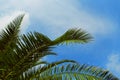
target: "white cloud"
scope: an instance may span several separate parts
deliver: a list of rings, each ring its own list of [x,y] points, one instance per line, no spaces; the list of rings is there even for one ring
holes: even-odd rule
[[[29,12],[31,17],[35,17],[39,19],[39,21],[43,23],[45,26],[43,27],[46,27],[46,32],[52,32],[55,36],[60,34],[67,30],[68,28],[79,27],[84,29],[91,33],[96,34],[101,34],[105,35],[106,34],[111,33],[113,32],[115,27],[113,26],[116,26],[115,23],[107,19],[91,13],[83,8],[85,6],[81,4],[81,6],[79,3],[79,9],[76,5],[78,0],[60,0],[28,0],[10,0],[12,1],[8,1],[8,3],[1,6],[1,9],[10,10],[23,10]]]
[[[108,63],[106,65],[107,69],[113,72],[114,73],[120,78],[120,54],[111,54],[108,58]]]
[[[29,14],[23,11],[14,11],[16,12],[12,12],[4,14],[0,17],[0,30],[5,29],[6,26],[19,15],[21,14],[25,14],[24,18],[21,25],[21,30],[23,31],[28,27],[29,23]]]
[[[90,32],[90,33],[97,34],[106,34],[114,31],[114,27],[112,27],[116,25],[111,21],[104,18],[102,18],[83,9],[82,8],[78,9],[75,5],[76,4],[72,4],[71,0],[64,1],[54,0],[50,1],[52,0],[43,0],[45,1],[41,0],[36,0],[36,4],[35,4],[32,6],[30,6],[32,4],[32,0],[30,4],[28,4],[30,8],[31,8],[31,13],[35,14],[32,16],[36,16],[41,21],[45,24],[49,25],[50,27],[47,26],[46,30],[47,29],[51,31],[49,32],[53,32],[55,34],[60,34],[67,29],[73,27],[79,27],[84,29]]]

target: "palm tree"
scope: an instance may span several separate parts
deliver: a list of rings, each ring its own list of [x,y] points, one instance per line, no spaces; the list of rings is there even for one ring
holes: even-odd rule
[[[20,15],[16,18],[10,23],[8,24],[6,29],[1,31],[0,38],[0,80],[118,80],[118,78],[117,78],[107,71],[97,67],[85,65],[81,65],[78,63],[72,60],[63,60],[55,62],[49,63],[47,61],[43,61],[42,58],[48,55],[56,55],[56,53],[52,52],[52,50],[54,47],[54,46],[65,43],[69,44],[70,43],[85,43],[89,42],[92,38],[91,35],[81,29],[75,29],[77,28],[71,29],[70,29],[63,34],[63,35],[58,38],[57,38],[54,40],[49,39],[48,37],[40,33],[36,32],[30,32],[26,34],[19,34],[20,30],[21,29],[19,29],[24,16],[24,14],[22,15]]]

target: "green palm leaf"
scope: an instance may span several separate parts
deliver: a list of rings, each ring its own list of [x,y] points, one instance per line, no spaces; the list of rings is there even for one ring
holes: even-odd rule
[[[64,33],[64,34],[53,41],[53,44],[57,44],[64,43],[65,41],[66,44],[71,43],[86,43],[92,40],[92,36],[88,33],[85,31],[81,29],[80,29],[72,28],[74,29],[70,29]]]
[[[71,62],[72,63],[77,63],[73,60],[60,60],[62,61],[53,62],[49,64],[49,63],[44,65],[40,65],[36,68],[37,67],[34,67],[24,73],[25,74],[20,75],[19,79],[25,80],[36,79],[36,77],[38,77],[42,72],[43,74],[45,70],[46,71],[50,69],[52,67],[56,67],[54,66],[59,65],[65,63]]]
[[[24,16],[25,15],[21,15],[16,18],[14,19],[16,20],[14,20],[8,24],[6,29],[4,31],[3,29],[0,35],[0,43],[1,47],[0,45],[0,51],[2,51],[8,49],[8,48],[13,46],[13,43],[14,45],[18,37],[19,30],[22,20]]]
[[[73,64],[67,64],[69,65],[64,66],[66,65],[61,66],[57,66],[47,70],[39,76],[40,80],[48,80],[46,79],[55,80],[119,80],[119,79],[112,75],[109,71],[103,70],[103,69],[92,66],[85,65]]]

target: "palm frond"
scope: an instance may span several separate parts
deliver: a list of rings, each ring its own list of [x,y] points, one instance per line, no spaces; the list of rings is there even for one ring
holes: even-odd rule
[[[20,15],[11,22],[9,23],[5,29],[0,32],[1,33],[0,36],[0,70],[2,68],[5,70],[1,72],[0,71],[0,75],[4,74],[4,71],[7,71],[9,67],[7,66],[12,66],[12,63],[9,62],[13,62],[16,60],[12,60],[13,58],[11,57],[14,57],[13,53],[15,46],[16,48],[16,44],[19,34],[19,30],[22,20],[24,16],[24,14],[23,14],[21,15]]]
[[[22,78],[22,80],[27,80],[28,78],[28,80],[32,79],[36,79],[37,78],[38,80],[38,76],[42,73],[43,73],[51,68],[61,64],[70,62],[71,63],[77,63],[73,60],[60,60],[62,61],[53,62],[49,64],[43,65],[41,67],[41,64],[38,68],[34,67],[36,68],[31,68],[30,70],[25,72],[24,74],[19,77],[20,78]],[[41,80],[41,79],[40,78],[40,80]]]
[[[18,54],[22,54],[23,52],[23,55],[27,54],[32,51],[33,52],[39,52],[40,50],[38,49],[42,47],[43,46],[47,46],[45,45],[51,42],[51,41],[48,37],[43,35],[43,34],[36,32],[32,33],[32,32],[28,33],[27,35],[23,34],[19,40],[19,42],[17,44],[17,49],[16,50]],[[48,49],[46,47],[46,50],[42,50],[45,51]]]
[[[71,43],[86,43],[92,40],[92,36],[88,33],[81,29],[72,28],[74,29],[70,29],[61,36],[54,40],[53,43],[53,44],[57,44],[64,43],[65,41],[66,44]]]
[[[92,66],[85,65],[73,64],[69,64],[65,66],[64,65],[62,66],[57,66],[53,68],[49,69],[43,73],[42,72],[39,76],[40,80],[47,80],[49,77],[49,80],[119,80],[118,78],[113,75],[108,71],[104,70],[103,69]]]
[[[8,47],[12,47],[14,43],[14,45],[17,43],[15,43],[18,37],[19,30],[22,20],[24,16],[25,15],[21,15],[19,16],[13,20],[13,21],[8,24],[6,29],[4,31],[3,29],[0,35],[0,51],[2,51],[8,49]]]
[[[52,52],[51,53],[51,48],[53,47],[46,46],[46,44],[51,42],[51,40],[47,37],[42,34],[35,32],[33,33],[28,33],[28,35],[25,35],[21,36],[20,40],[18,41],[17,46],[15,50],[16,50],[16,54],[18,54],[20,58],[20,63],[24,63],[26,61],[30,61],[31,62],[35,60],[36,61],[37,61],[41,58],[48,55],[56,55],[56,53]]]
[[[26,35],[22,35],[21,38],[19,38],[15,48],[12,53],[13,53],[13,57],[14,55],[13,60],[11,57],[7,58],[7,61],[9,61],[12,65],[13,63],[12,67],[9,67],[10,70],[6,72],[5,76],[6,76],[10,73],[13,72],[12,76],[14,73],[13,71],[16,71],[22,68],[20,67],[23,66],[23,69],[19,72],[22,72],[23,70],[23,72],[29,68],[31,68],[33,65],[35,63],[41,58],[48,55],[56,55],[56,53],[51,52],[51,49],[49,48],[53,48],[45,45],[50,42],[51,42],[51,40],[42,34],[35,32],[33,33],[29,33]],[[11,60],[11,62],[8,60],[9,59]],[[15,62],[12,62],[13,61]]]

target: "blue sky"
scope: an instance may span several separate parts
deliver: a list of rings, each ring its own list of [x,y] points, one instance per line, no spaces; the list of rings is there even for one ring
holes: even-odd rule
[[[33,0],[12,0],[6,1],[8,0],[4,0],[0,1],[0,23],[2,27],[0,27],[0,29],[4,28],[5,24],[9,23],[14,17],[22,13],[26,13],[24,20],[22,24],[22,32],[25,33],[31,31],[37,31],[43,33],[48,36],[52,39],[54,39],[64,33],[64,32],[70,28],[72,28],[76,27],[81,28],[92,34],[95,40],[87,44],[72,44],[68,46],[64,45],[57,46],[54,50],[58,53],[58,56],[50,56],[45,59],[47,59],[51,61],[56,61],[62,59],[72,59],[78,61],[79,63],[93,65],[101,67],[109,70],[117,76],[119,77],[120,75],[120,40],[119,42],[120,36],[119,37],[120,31],[119,32],[120,26],[120,22],[119,24],[120,18],[120,1],[118,0]]]

